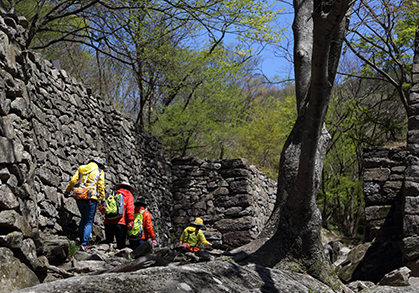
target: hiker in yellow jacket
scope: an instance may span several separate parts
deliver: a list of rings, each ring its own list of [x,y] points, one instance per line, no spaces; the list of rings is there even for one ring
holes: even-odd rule
[[[105,167],[102,158],[96,157],[88,161],[88,164],[80,166],[70,181],[64,193],[67,197],[69,195],[75,185],[78,184],[78,187],[82,186],[89,190],[88,193],[88,198],[83,199],[79,198],[76,199],[77,205],[81,215],[81,219],[77,233],[77,241],[80,242],[80,250],[85,251],[89,246],[89,239],[92,231],[94,218],[98,201],[98,199],[103,200],[105,199],[105,176],[104,171]]]
[[[199,245],[201,244],[205,246],[212,246],[212,244],[207,241],[202,230],[199,228],[204,227],[202,218],[196,218],[194,222],[191,222],[189,226],[184,230],[180,238],[181,245],[178,250],[181,252],[194,252],[199,250]]]

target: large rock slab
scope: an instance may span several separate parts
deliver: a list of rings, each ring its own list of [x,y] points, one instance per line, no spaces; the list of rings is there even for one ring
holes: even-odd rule
[[[48,259],[49,263],[55,265],[63,263],[67,257],[69,252],[69,240],[64,237],[54,236],[49,239],[45,240],[42,246],[37,249],[37,256],[44,256]]]
[[[9,249],[4,247],[0,247],[0,293],[8,293],[24,288],[34,286],[39,284],[39,280],[35,273],[24,264],[19,261],[20,260],[13,256],[13,252]]]
[[[131,273],[107,274],[95,276],[81,276],[39,285],[14,292],[17,293],[52,293],[61,292],[76,293],[92,292],[93,287],[95,292],[101,293],[108,292],[118,293],[133,292],[199,292],[203,293],[230,292],[276,292],[287,293],[310,292],[321,292],[330,293],[335,292],[327,286],[308,275],[266,268],[254,265],[240,266],[230,262],[215,261],[207,263],[201,263],[178,266],[154,267]]]
[[[362,290],[362,291],[359,292],[366,293],[415,293],[419,292],[419,287],[412,286],[404,287],[384,286],[374,286],[374,287]]]
[[[388,273],[402,266],[402,254],[400,248],[396,247],[395,244],[390,241],[379,242],[381,241],[375,241],[361,244],[353,248],[349,253],[346,260],[341,263],[336,269],[336,271],[340,278],[345,282],[350,282],[358,280],[364,281],[368,280],[377,283]]]

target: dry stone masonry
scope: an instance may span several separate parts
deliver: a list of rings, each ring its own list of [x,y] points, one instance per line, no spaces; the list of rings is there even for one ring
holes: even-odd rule
[[[408,155],[406,159],[406,166],[404,188],[404,205],[403,230],[405,238],[401,245],[405,262],[407,262],[407,266],[412,270],[412,275],[419,276],[419,46],[419,30],[416,30],[415,39],[414,57],[412,71],[412,87],[409,95],[407,99],[408,107],[408,122],[407,145]]]
[[[169,209],[171,205],[170,178],[170,163],[166,158],[162,145],[147,132],[139,130],[135,124],[128,120],[99,97],[93,97],[87,89],[64,71],[55,68],[40,55],[25,48],[26,20],[10,15],[0,19],[0,232],[1,257],[14,261],[1,262],[15,264],[16,270],[1,270],[10,273],[9,279],[15,278],[12,272],[26,271],[18,275],[17,283],[27,287],[28,280],[42,280],[49,263],[58,262],[67,256],[68,244],[66,237],[72,238],[80,220],[80,216],[74,198],[64,198],[62,191],[80,164],[84,164],[94,156],[103,156],[106,166],[106,191],[110,192],[114,184],[123,181],[129,181],[137,188],[136,197],[142,195],[149,199],[157,236],[161,244],[167,243],[171,233]],[[94,229],[94,242],[103,239],[103,221],[97,212]],[[62,241],[50,241],[56,235],[63,235]],[[35,278],[26,276],[33,274]]]
[[[406,147],[386,148],[372,148],[364,151],[364,187],[365,201],[367,206],[365,210],[366,222],[365,241],[382,238],[393,246],[401,249],[401,260],[411,271],[411,276],[418,277],[419,271],[419,143],[419,47],[414,47],[415,52],[412,73],[412,87],[407,100],[408,124],[407,143]],[[419,44],[419,29],[416,33],[415,44]]]
[[[391,248],[386,251],[393,250],[393,259],[398,259],[411,270],[411,276],[418,277],[419,273],[419,145],[419,47],[415,46],[414,57],[412,71],[412,86],[407,101],[408,124],[407,145],[403,147],[383,148],[369,148],[364,150],[364,191],[366,207],[365,212],[366,222],[364,240],[377,242],[382,241],[383,245],[378,246],[382,253],[384,245]],[[415,44],[419,44],[419,30],[416,30]],[[400,256],[394,252],[397,249],[401,250]],[[387,263],[390,258],[387,256]]]
[[[378,147],[364,149],[364,183],[365,215],[366,223],[364,233],[364,239],[367,243],[377,237],[385,237],[390,238],[396,236],[402,239],[403,233],[403,209],[402,205],[403,201],[402,190],[404,179],[404,174],[406,167],[406,147],[394,147],[392,148]]]
[[[186,224],[193,221],[195,217],[202,217],[207,228],[205,232],[209,241],[222,243],[232,247],[238,247],[254,240],[264,226],[273,209],[276,198],[276,182],[270,180],[253,166],[245,159],[227,160],[201,160],[194,158],[180,158],[172,160],[174,208],[171,213],[175,237],[179,238]]]

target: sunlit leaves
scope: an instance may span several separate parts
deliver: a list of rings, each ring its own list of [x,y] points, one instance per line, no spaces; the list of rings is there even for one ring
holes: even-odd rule
[[[205,52],[198,54],[189,51],[189,62],[194,61],[197,67],[190,79],[200,81],[199,87],[195,87],[193,91],[185,88],[179,92],[177,98],[156,112],[156,121],[149,126],[152,132],[159,137],[169,150],[172,156],[194,155],[201,157],[223,157],[232,149],[229,148],[241,108],[241,90],[237,83],[240,76],[240,70],[242,66],[238,66],[228,57],[228,52],[220,47],[216,49],[210,57],[206,56]]]
[[[323,212],[324,223],[339,228],[345,235],[352,236],[356,235],[358,222],[357,221],[361,215],[364,206],[362,184],[362,160],[363,148],[373,146],[383,146],[391,142],[404,141],[407,125],[403,106],[393,91],[392,87],[386,82],[368,79],[349,78],[342,84],[337,86],[330,104],[326,120],[326,124],[332,138],[327,154],[324,165],[322,185],[318,198],[318,202]]]
[[[246,158],[253,164],[260,168],[270,177],[276,180],[280,155],[282,147],[290,132],[297,116],[295,96],[288,96],[282,101],[271,96],[262,96],[257,99],[255,99],[249,110],[249,116],[245,122],[241,125],[238,140],[241,156]]]

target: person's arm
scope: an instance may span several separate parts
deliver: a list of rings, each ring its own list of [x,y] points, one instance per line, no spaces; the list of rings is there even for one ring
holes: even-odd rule
[[[155,235],[152,222],[151,215],[149,211],[144,211],[143,216],[143,227],[146,232],[147,236],[153,240],[154,240],[156,236]]]
[[[100,200],[104,200],[105,198],[105,172],[102,170],[99,176],[99,178],[97,184],[98,193],[98,197]]]
[[[77,170],[70,181],[65,191],[67,192],[65,193],[70,193],[73,188],[76,184],[79,179],[79,170]]]
[[[212,246],[212,244],[207,241],[202,230],[199,230],[198,235],[198,237],[200,241],[203,244],[201,245],[208,246]]]
[[[134,222],[135,218],[134,209],[134,200],[132,195],[131,192],[127,198],[126,210],[126,214],[127,218],[126,219],[126,223],[128,224],[132,222]]]
[[[181,235],[180,238],[180,242],[183,243],[184,243],[185,234],[185,230],[184,230]]]

